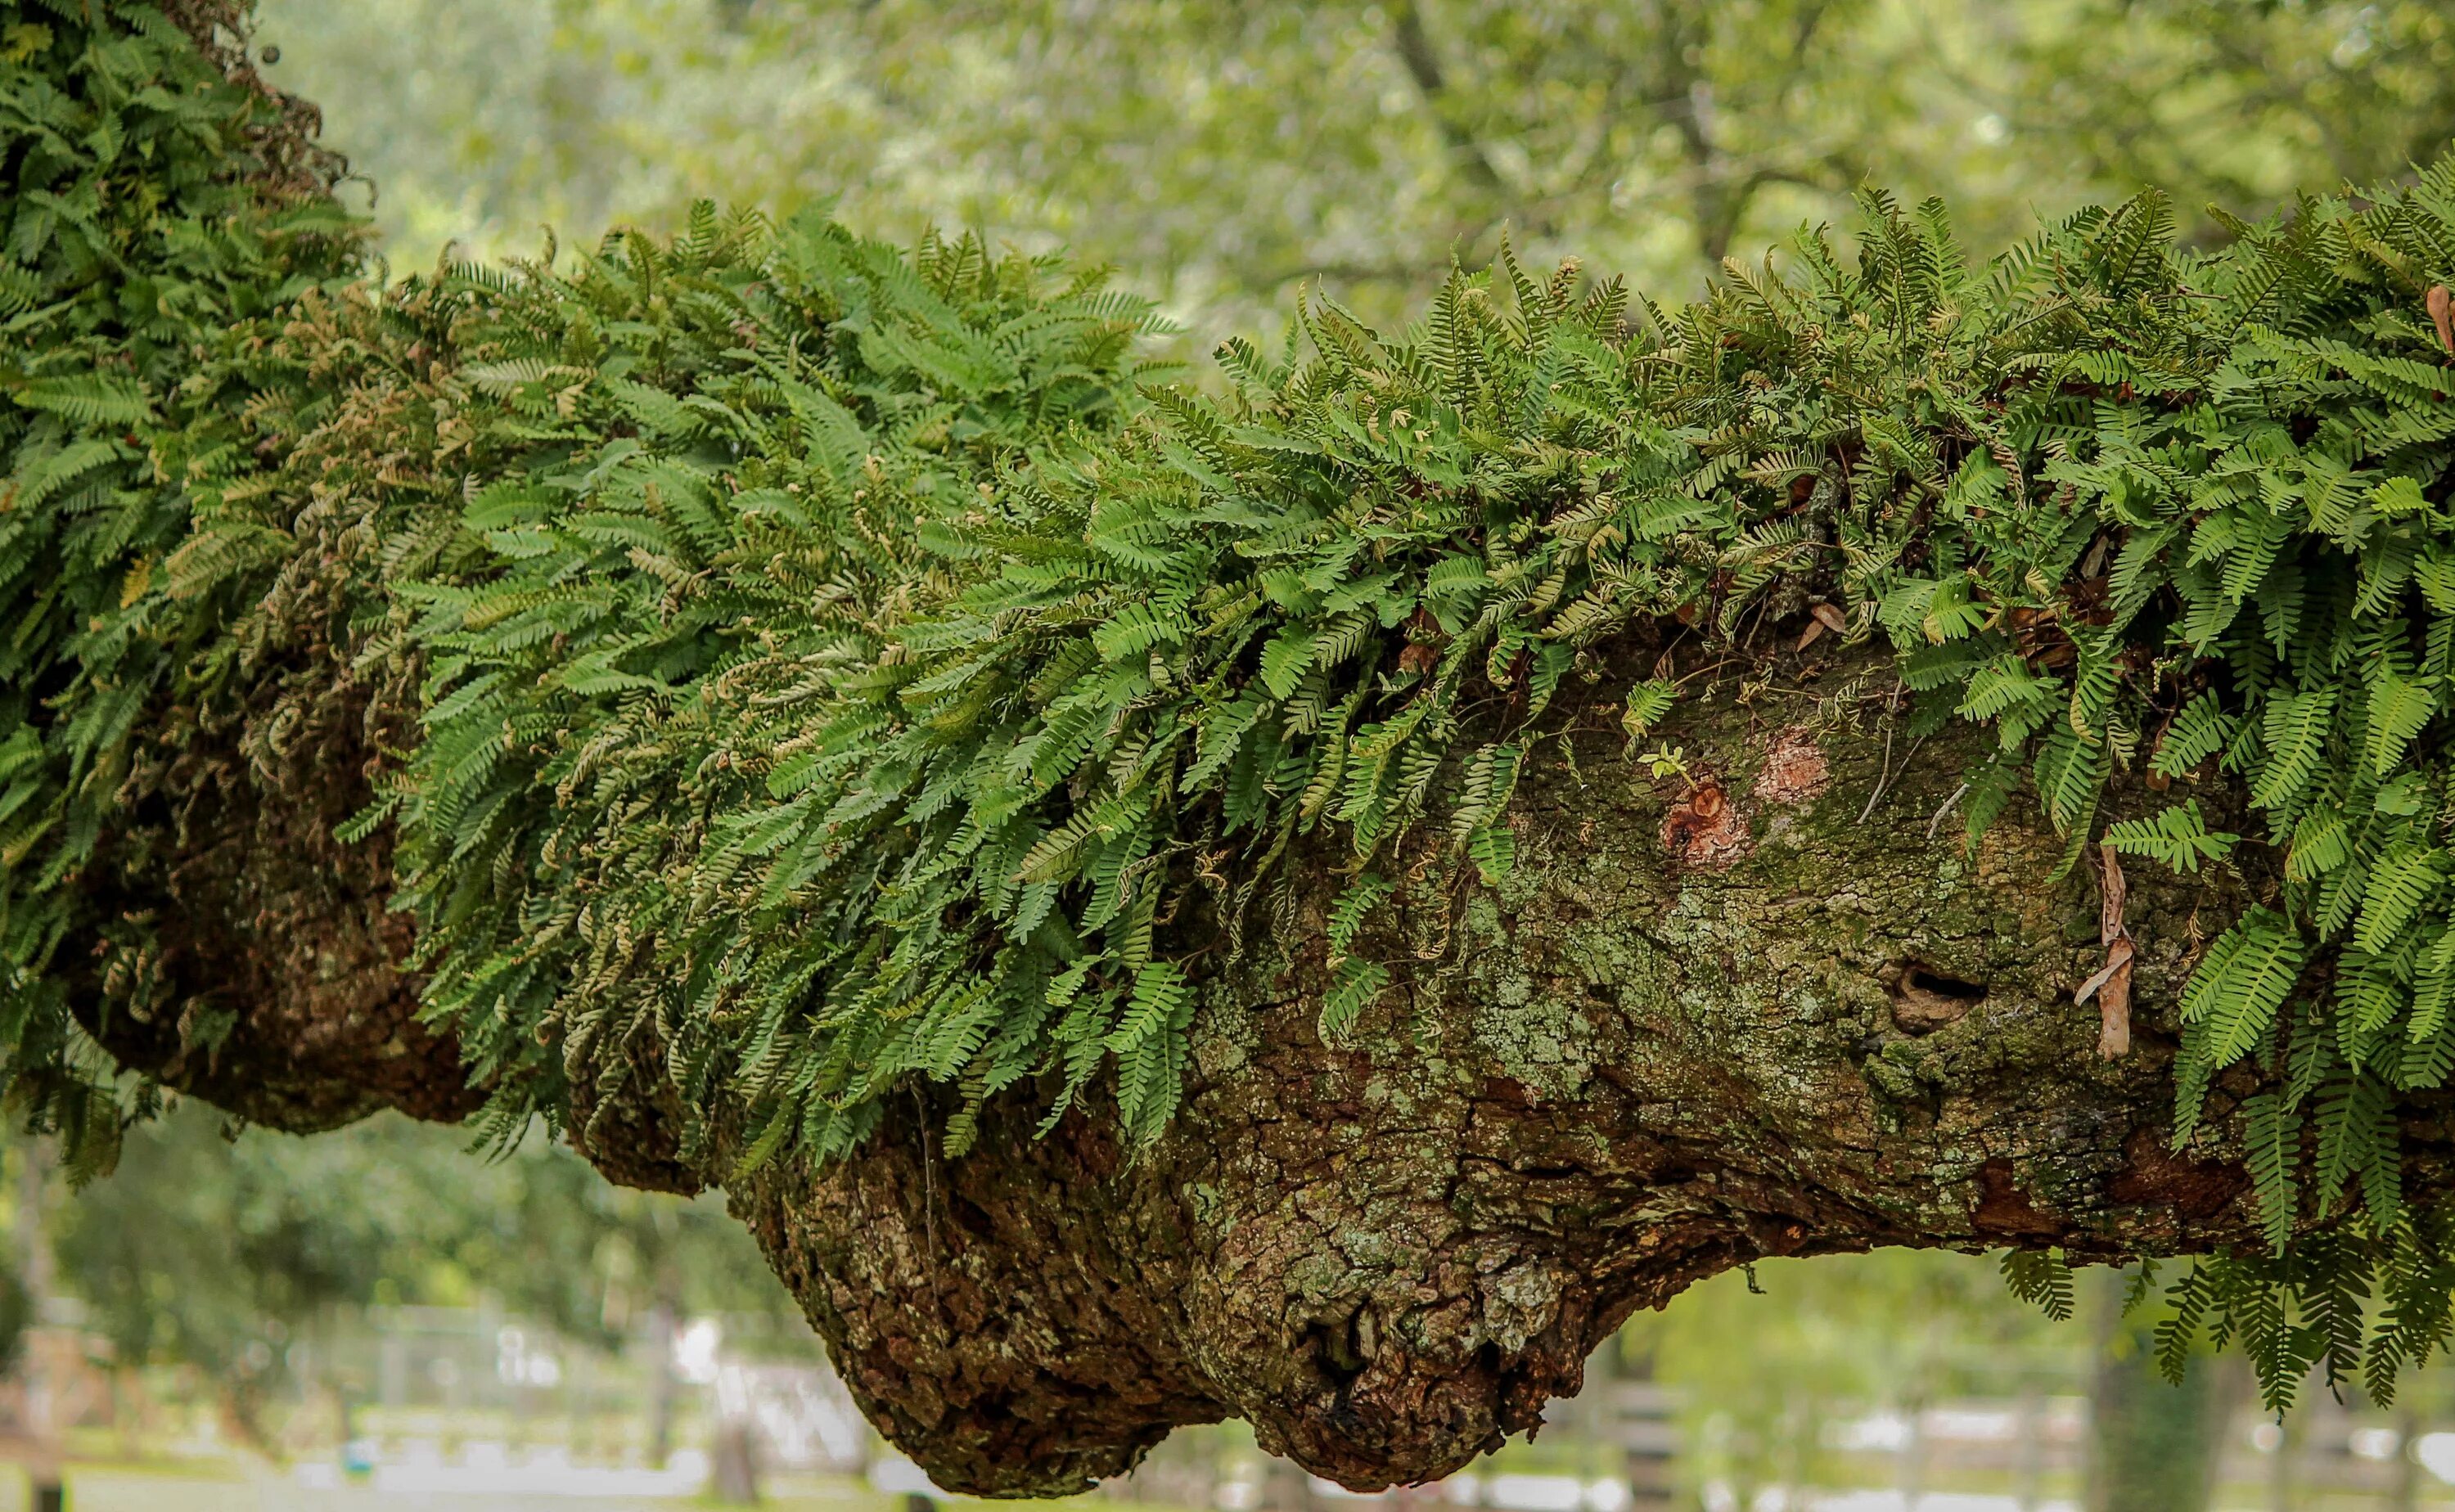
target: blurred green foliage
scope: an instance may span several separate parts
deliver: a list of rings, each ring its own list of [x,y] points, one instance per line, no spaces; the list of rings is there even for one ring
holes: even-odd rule
[[[712,1196],[694,1200],[616,1188],[541,1133],[491,1162],[470,1155],[468,1132],[383,1115],[345,1130],[308,1139],[233,1126],[203,1104],[185,1100],[164,1117],[130,1129],[117,1170],[57,1205],[49,1222],[62,1285],[84,1304],[87,1326],[107,1338],[122,1362],[195,1365],[222,1390],[242,1422],[272,1394],[292,1384],[288,1345],[343,1308],[400,1304],[470,1305],[484,1300],[582,1341],[612,1348],[625,1341],[661,1302],[679,1315],[719,1312],[794,1320],[793,1308],[745,1232]],[[778,1335],[806,1338],[796,1320]]]
[[[1471,266],[1490,258],[1505,225],[1537,265],[1570,251],[1675,300],[1725,252],[1752,258],[1804,221],[1850,222],[1849,192],[1863,182],[1948,198],[1968,242],[1988,251],[2079,205],[2159,184],[2185,210],[2185,234],[2209,232],[2205,202],[2256,216],[2300,187],[2381,179],[2434,155],[2455,132],[2455,19],[2442,4],[2257,0],[264,0],[257,38],[283,53],[274,76],[329,110],[327,137],[381,189],[375,212],[398,266],[422,269],[454,237],[480,253],[535,251],[546,223],[570,242],[621,221],[674,229],[697,194],[784,212],[830,197],[866,233],[906,240],[927,224],[977,226],[1033,251],[1057,243],[1121,268],[1206,340],[1285,312],[1296,281],[1315,278],[1370,320],[1417,304],[1456,254]]]
[[[1838,1466],[1829,1431],[1841,1418],[1886,1406],[1911,1409],[1963,1395],[1994,1396],[2021,1381],[2049,1393],[2067,1391],[2080,1380],[2091,1336],[2076,1325],[2056,1322],[2011,1298],[1994,1266],[1978,1258],[1940,1251],[1887,1250],[1866,1255],[1771,1260],[1700,1283],[1657,1316],[1641,1316],[1631,1324],[1623,1346],[1686,1393],[1689,1456],[1680,1468],[1691,1482],[1718,1481],[1734,1486],[1743,1506],[1768,1485],[1832,1483]]]

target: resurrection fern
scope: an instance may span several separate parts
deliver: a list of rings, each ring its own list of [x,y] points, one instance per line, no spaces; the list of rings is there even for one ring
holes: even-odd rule
[[[2051,1320],[2068,1321],[2074,1314],[2074,1288],[2072,1268],[2062,1255],[2054,1251],[2007,1251],[2000,1264],[2007,1287],[2018,1300],[2039,1307]]]
[[[898,679],[884,627],[910,622],[973,577],[963,522],[991,506],[997,460],[1028,439],[1113,428],[1130,397],[1148,308],[1025,259],[992,259],[978,242],[926,243],[913,260],[818,220],[781,229],[704,212],[671,247],[620,238],[561,276],[532,268],[499,290],[457,273],[440,281],[475,389],[474,435],[506,459],[460,508],[453,573],[394,573],[380,589],[410,613],[392,631],[416,648],[429,676],[425,735],[379,806],[397,819],[404,902],[421,917],[434,1012],[453,1024],[505,1119],[561,1107],[564,1065],[600,1059],[601,1041],[652,1051],[696,1078],[737,1077],[801,1122],[772,1122],[764,1149],[792,1130],[831,1150],[857,1137],[907,1071],[994,1093],[1045,1056],[1050,970],[1026,983],[981,978],[951,921],[909,887],[923,861],[942,864],[936,897],[998,882],[1021,904],[1005,932],[1028,937],[1051,917],[1059,882],[1015,880],[1019,869],[1072,877],[1071,858],[1101,856],[1099,816],[962,866],[954,853],[875,855],[836,872],[828,837],[960,817],[953,782],[896,773],[842,780],[887,723],[845,688]],[[1148,1090],[1153,1128],[1171,1105],[1184,1015],[1174,1002],[1143,1012],[1136,1034],[1096,1037]],[[859,900],[828,929],[781,929],[781,949],[748,949],[761,924],[807,912],[822,887]],[[927,679],[958,704],[987,685],[959,666]],[[1138,881],[1114,858],[1101,876],[1112,912]],[[821,1112],[849,1088],[847,1123],[829,1138]],[[1093,715],[1081,705],[1063,737],[1087,751]],[[662,973],[682,953],[699,962],[685,978]],[[378,534],[414,524],[377,514]]]
[[[2147,856],[2177,871],[2197,872],[2203,861],[2222,861],[2240,837],[2227,833],[2208,831],[2196,798],[2161,810],[2152,817],[2107,824],[2103,839],[2122,853]]]
[[[388,838],[434,1020],[461,1044],[498,1126],[592,1116],[633,1076],[671,1087],[696,1160],[837,1157],[928,1083],[944,1089],[950,1152],[976,1139],[985,1100],[1030,1080],[1053,1121],[1096,1087],[1138,1142],[1173,1117],[1208,957],[1232,960],[1259,913],[1288,929],[1298,852],[1343,868],[1328,915],[1321,1033],[1350,1035],[1395,982],[1371,946],[1395,877],[1432,848],[1493,884],[1516,864],[1510,803],[1565,678],[1610,684],[1632,741],[1674,719],[1679,690],[1629,646],[1671,619],[1744,657],[1785,617],[1892,653],[1918,733],[1967,721],[1994,737],[1960,798],[1972,840],[2025,788],[2066,839],[2195,874],[2272,848],[2275,885],[2205,952],[2184,996],[2175,1137],[2196,1139],[2216,1074],[2249,1060],[2264,1089],[2226,1114],[2246,1147],[2266,1249],[2204,1260],[2177,1284],[2159,1351],[2172,1369],[2203,1339],[2243,1344],[2276,1404],[2312,1364],[2378,1389],[2447,1337],[2447,1217],[2404,1203],[2393,1106],[2455,1068],[2455,797],[2446,753],[2455,673],[2455,387],[2428,301],[2455,272],[2455,158],[2376,192],[2309,198],[2211,252],[2181,250],[2161,198],[2082,212],[1972,269],[1939,207],[1867,195],[1854,250],[1819,232],[1674,312],[1567,266],[1455,272],[1406,331],[1373,331],[1329,299],[1301,303],[1283,353],[1230,340],[1215,387],[1162,386],[1144,354],[1151,309],[1091,273],[932,236],[907,254],[813,216],[782,227],[702,206],[676,239],[620,235],[578,257],[352,288],[356,230],[283,147],[281,102],[237,83],[153,10],[52,0],[0,49],[0,113],[18,161],[0,267],[0,442],[10,471],[0,503],[0,1035],[40,1119],[105,1128],[104,1060],[70,1017],[64,943],[99,960],[102,1010],[191,1018],[152,984],[151,923],[91,904],[79,878],[159,790],[163,744],[223,718],[264,761],[311,709],[310,648],[404,710],[354,839]],[[2061,1260],[2010,1260],[2014,1289],[2067,1311]]]

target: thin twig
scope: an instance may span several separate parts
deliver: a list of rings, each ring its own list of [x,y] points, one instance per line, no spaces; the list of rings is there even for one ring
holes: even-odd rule
[[[926,1237],[926,1250],[934,1274],[938,1251],[934,1223],[934,1164],[931,1148],[931,1129],[918,1087],[914,1086],[912,1091],[921,1128],[924,1179],[924,1233]]]
[[[1932,840],[1942,818],[1957,805],[1969,790],[1970,782],[1964,781],[1945,801],[1931,817],[1925,833],[1926,838]]]
[[[1896,722],[1888,719],[1886,723],[1886,742],[1877,782],[1872,790],[1856,822],[1863,825],[1871,816],[1889,781],[1894,736],[1897,726]]]

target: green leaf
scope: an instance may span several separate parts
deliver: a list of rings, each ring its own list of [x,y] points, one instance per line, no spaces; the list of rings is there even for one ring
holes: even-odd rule
[[[1261,675],[1265,685],[1275,697],[1285,699],[1292,695],[1298,682],[1312,664],[1316,649],[1316,635],[1300,626],[1289,626],[1279,633],[1265,648],[1261,661]]]
[[[2197,798],[2162,810],[2151,819],[2131,820],[2109,825],[2104,832],[2105,841],[2123,853],[2149,857],[2179,872],[2196,872],[2203,860],[2222,860],[2241,839],[2237,834],[2207,831]]]

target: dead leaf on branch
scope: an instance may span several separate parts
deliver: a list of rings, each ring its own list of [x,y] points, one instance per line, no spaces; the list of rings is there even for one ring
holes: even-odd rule
[[[1837,634],[1846,629],[1847,617],[1838,607],[1828,602],[1818,602],[1810,607],[1811,617],[1795,645],[1795,652],[1803,653],[1828,630]]]
[[[2100,1006],[2100,1057],[2109,1060],[2125,1055],[2129,1047],[2129,1016],[2131,975],[2136,949],[2123,919],[2127,886],[2114,845],[2101,844],[2100,943],[2108,949],[2105,963],[2078,989],[2074,1002],[2084,1006],[2095,996]]]

